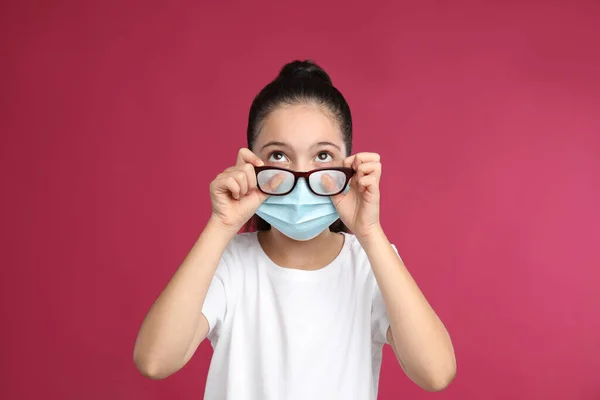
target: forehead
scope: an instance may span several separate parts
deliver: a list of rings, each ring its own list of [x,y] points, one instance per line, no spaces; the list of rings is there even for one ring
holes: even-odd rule
[[[341,130],[337,121],[322,108],[317,105],[288,105],[279,107],[269,114],[263,123],[255,143],[255,148],[260,149],[263,144],[272,141],[279,141],[284,142],[299,150],[307,149],[316,142],[328,141],[337,144],[344,149],[344,144]]]

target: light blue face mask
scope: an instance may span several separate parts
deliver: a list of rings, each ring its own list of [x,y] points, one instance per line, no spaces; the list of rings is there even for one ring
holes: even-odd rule
[[[256,213],[260,217],[270,224],[276,229],[294,240],[303,241],[311,240],[320,234],[339,218],[339,216],[332,202],[330,197],[316,195],[310,191],[304,178],[300,178],[292,192],[284,196],[270,196],[259,208]]]

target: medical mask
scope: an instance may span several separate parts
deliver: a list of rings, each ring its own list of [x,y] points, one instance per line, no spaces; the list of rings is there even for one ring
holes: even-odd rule
[[[300,241],[307,241],[313,239],[325,230],[340,217],[332,202],[331,197],[315,195],[309,188],[304,178],[300,178],[292,192],[283,196],[270,196],[257,210],[256,214],[276,229],[292,239]]]

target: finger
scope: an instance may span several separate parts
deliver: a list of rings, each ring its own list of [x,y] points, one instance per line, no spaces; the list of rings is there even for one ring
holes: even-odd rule
[[[236,165],[239,166],[248,163],[258,167],[263,166],[264,162],[250,150],[247,148],[241,148],[238,153]]]
[[[321,183],[326,192],[331,192],[334,190],[334,186],[335,184],[333,179],[328,173],[325,173],[321,174]]]
[[[378,186],[376,178],[372,175],[367,175],[358,180],[359,190],[361,193],[367,191],[372,194],[374,194],[378,193]]]
[[[245,173],[247,180],[248,186],[248,190],[250,190],[257,187],[257,179],[255,170],[253,165],[251,164],[244,164],[241,168],[241,170]]]
[[[360,162],[380,162],[381,158],[379,154],[377,153],[363,152],[361,153],[357,153],[355,157],[362,161]]]
[[[380,162],[380,155],[376,153],[369,153],[363,152],[365,153],[357,153],[355,156],[351,166],[355,170],[357,170],[358,166],[364,163],[371,162]]]
[[[321,183],[326,193],[335,193],[339,192],[341,186],[331,175],[327,173],[323,173],[322,175],[321,173]]]
[[[343,166],[347,168],[351,168],[354,162],[356,155],[352,155],[343,160]]]
[[[248,196],[252,195],[254,192],[257,195],[261,204],[268,198],[271,196],[261,191],[257,188],[253,188],[255,189],[250,190],[248,194]]]
[[[239,185],[235,179],[232,176],[228,176],[230,177],[226,178],[225,185],[227,189],[231,194],[231,195],[234,199],[239,200],[240,198],[240,192],[241,190]]]
[[[242,197],[246,195],[248,193],[249,187],[246,174],[244,171],[239,170],[234,173],[234,178],[240,187],[240,196]]]
[[[373,175],[378,179],[380,178],[381,174],[381,164],[380,162],[376,162],[372,161],[374,162],[367,162],[359,165],[357,169],[357,178],[359,179],[366,175]]]
[[[285,175],[282,173],[277,173],[271,177],[266,183],[263,188],[263,190],[273,193],[277,192],[277,191],[282,183],[283,183],[285,179]]]

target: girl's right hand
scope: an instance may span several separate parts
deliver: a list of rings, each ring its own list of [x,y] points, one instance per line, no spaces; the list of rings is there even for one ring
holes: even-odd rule
[[[254,168],[264,165],[263,161],[247,148],[243,148],[239,150],[236,165],[227,169],[217,176],[210,185],[210,192],[212,207],[212,217],[224,227],[237,231],[253,216],[261,204],[265,201],[268,196],[260,191],[257,186],[256,174]]]

